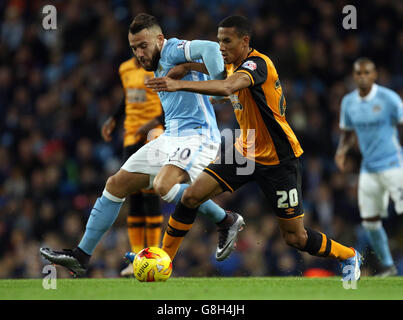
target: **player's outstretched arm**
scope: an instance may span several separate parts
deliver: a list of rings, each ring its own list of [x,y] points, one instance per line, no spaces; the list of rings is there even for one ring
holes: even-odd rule
[[[147,79],[145,83],[147,87],[152,89],[157,92],[160,91],[167,91],[171,92],[176,91],[187,91],[215,96],[228,96],[239,90],[251,86],[251,81],[249,76],[244,73],[236,73],[223,80],[194,81],[175,80],[167,77]]]

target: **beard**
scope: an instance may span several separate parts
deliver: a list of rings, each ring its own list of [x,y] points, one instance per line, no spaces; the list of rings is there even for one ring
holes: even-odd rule
[[[160,52],[157,47],[156,47],[153,53],[150,64],[148,65],[144,65],[140,60],[140,62],[145,70],[148,71],[155,71],[157,70],[160,57]]]

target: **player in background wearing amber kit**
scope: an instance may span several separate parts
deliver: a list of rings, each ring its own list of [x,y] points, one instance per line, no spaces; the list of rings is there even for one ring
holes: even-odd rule
[[[396,276],[398,272],[394,264],[388,241],[387,235],[382,224],[382,218],[387,218],[389,197],[393,200],[396,213],[403,214],[403,154],[401,145],[399,141],[398,127],[403,125],[403,105],[400,96],[392,90],[375,83],[377,75],[375,65],[369,58],[359,58],[353,65],[353,78],[358,88],[344,96],[341,103],[340,122],[341,135],[339,145],[335,157],[337,167],[344,173],[347,153],[354,147],[357,138],[360,151],[362,155],[362,159],[359,177],[358,198],[362,226],[368,238],[370,245],[381,262],[381,269],[377,273],[377,277]]]
[[[330,239],[324,234],[304,226],[301,187],[301,166],[298,159],[303,152],[297,139],[285,118],[286,103],[277,72],[272,62],[268,57],[249,46],[251,26],[246,18],[239,16],[231,16],[220,22],[218,30],[218,39],[224,62],[229,66],[226,80],[192,81],[175,80],[167,77],[150,79],[145,84],[156,91],[188,91],[217,96],[229,96],[242,133],[230,151],[223,151],[220,158],[206,168],[183,194],[181,200],[177,205],[175,211],[176,216],[196,216],[197,208],[205,201],[225,191],[234,191],[250,181],[256,181],[267,198],[277,216],[282,235],[288,245],[315,256],[329,257],[337,259],[342,263],[343,281],[359,280],[360,275],[361,255],[353,249],[340,244]],[[240,161],[225,161],[231,159],[242,159],[245,163],[252,162],[256,169],[248,175],[240,175]],[[163,245],[166,239],[164,234]],[[224,246],[219,250],[225,250]]]
[[[163,114],[161,104],[158,95],[144,85],[144,81],[148,78],[154,77],[152,72],[144,70],[138,62],[137,58],[134,57],[120,64],[119,71],[120,77],[124,91],[124,99],[113,115],[106,120],[102,128],[102,137],[107,142],[111,141],[111,135],[115,129],[118,122],[124,115],[123,163],[134,153],[141,148],[144,144],[158,136],[163,132]],[[159,247],[161,238],[161,232],[163,217],[159,197],[152,189],[144,189],[139,192],[133,193],[129,198],[129,214],[127,219],[128,234],[132,252],[138,252],[147,246],[149,247],[154,246]],[[122,276],[129,276],[133,274],[132,264],[130,264],[120,272]]]

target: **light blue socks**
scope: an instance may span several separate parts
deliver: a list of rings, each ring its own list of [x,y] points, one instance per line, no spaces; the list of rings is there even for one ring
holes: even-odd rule
[[[382,225],[382,221],[377,221],[373,222],[363,221],[362,224],[368,238],[370,244],[376,255],[380,260],[381,264],[386,267],[394,265],[392,256],[389,247],[387,235]]]
[[[221,222],[226,216],[225,210],[223,209],[214,202],[212,200],[208,200],[201,204],[198,210],[198,214],[204,215],[210,219],[215,223]],[[175,184],[171,189],[166,195],[162,197],[165,201],[176,204],[180,201],[184,191],[190,185],[186,184]]]
[[[86,230],[82,239],[78,246],[79,248],[89,255],[93,255],[92,254],[95,248],[102,237],[109,229],[113,224],[117,217],[125,199],[121,199],[114,196],[108,192],[109,191],[104,190],[102,196],[96,200],[95,204],[92,210],[86,226]]]

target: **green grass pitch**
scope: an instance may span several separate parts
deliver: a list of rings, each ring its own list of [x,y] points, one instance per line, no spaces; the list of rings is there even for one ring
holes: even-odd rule
[[[7,300],[403,300],[403,277],[393,277],[382,279],[371,277],[363,277],[357,284],[357,289],[345,289],[339,277],[323,278],[280,277],[220,278],[179,278],[172,277],[167,282],[141,283],[133,278],[127,279],[57,279],[56,289],[43,289],[43,279],[6,279],[0,280],[0,300]]]

